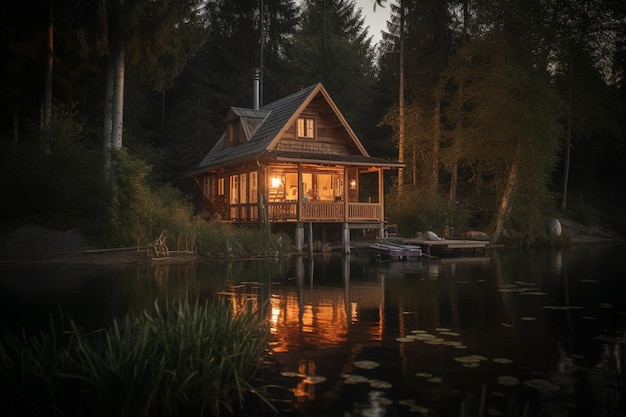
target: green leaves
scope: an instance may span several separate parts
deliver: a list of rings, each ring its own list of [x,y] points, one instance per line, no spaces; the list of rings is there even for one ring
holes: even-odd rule
[[[62,341],[55,338],[58,330],[51,326],[50,333],[37,335],[7,336],[0,339],[0,380],[2,391],[2,412],[10,415],[21,413],[83,415],[156,416],[220,414],[223,410],[232,410],[242,406],[258,366],[258,358],[265,350],[270,332],[258,314],[248,311],[236,314],[228,303],[205,305],[180,301],[162,304],[155,302],[153,309],[114,320],[110,327],[93,332],[86,331],[72,321]]]

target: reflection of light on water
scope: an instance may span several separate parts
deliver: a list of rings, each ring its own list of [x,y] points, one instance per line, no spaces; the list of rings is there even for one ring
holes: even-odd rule
[[[309,401],[315,400],[315,383],[312,383],[310,379],[305,378],[292,389],[294,395],[299,403],[303,403]],[[298,368],[298,372],[300,375],[313,376],[315,375],[316,369],[315,362],[311,360],[307,360],[301,359]]]
[[[562,272],[563,262],[562,252],[558,250],[554,255],[551,260],[551,272],[556,276],[560,276]]]
[[[311,305],[306,305],[303,307],[302,324],[302,331],[310,333],[314,331],[314,317],[313,306]]]
[[[281,313],[281,310],[279,306],[280,300],[274,297],[272,297],[270,302],[271,304],[270,330],[270,332],[275,335],[278,329],[277,324],[278,326],[278,320]]]
[[[358,321],[358,312],[357,303],[353,303],[355,302],[351,303],[351,323],[354,324]]]
[[[439,275],[439,264],[435,263],[432,263],[427,266],[428,275],[432,277],[438,277]]]

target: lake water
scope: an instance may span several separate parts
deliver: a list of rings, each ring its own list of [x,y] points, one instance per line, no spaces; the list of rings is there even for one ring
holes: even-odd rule
[[[75,318],[88,326],[105,327],[113,317],[151,307],[157,298],[230,299],[234,309],[262,309],[272,328],[271,352],[265,359],[265,365],[256,384],[268,386],[266,393],[278,410],[277,416],[458,416],[521,415],[525,408],[531,416],[624,416],[626,411],[625,333],[626,329],[626,245],[605,244],[552,248],[489,251],[484,257],[453,258],[415,262],[372,263],[368,254],[330,255],[272,260],[216,262],[182,266],[163,265],[97,269],[0,266],[0,310],[2,321],[10,330],[45,327],[50,314]]]

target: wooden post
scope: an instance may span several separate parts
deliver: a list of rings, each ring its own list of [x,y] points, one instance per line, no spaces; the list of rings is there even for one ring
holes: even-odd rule
[[[309,253],[312,254],[313,254],[313,233],[312,222],[308,222],[308,241]]]
[[[295,244],[296,250],[298,253],[302,253],[304,241],[304,227],[302,222],[297,222],[295,232]]]
[[[350,254],[350,231],[349,224],[348,222],[344,222],[342,226],[342,248],[343,254]]]

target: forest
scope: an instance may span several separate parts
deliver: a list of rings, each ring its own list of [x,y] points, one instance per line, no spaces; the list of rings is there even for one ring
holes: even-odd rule
[[[625,232],[626,196],[623,188],[626,124],[624,73],[626,66],[626,3],[617,0],[186,0],[38,0],[13,4],[12,12],[3,14],[0,42],[3,58],[0,121],[2,231],[23,223],[35,223],[58,229],[77,229],[107,245],[127,245],[158,236],[160,230],[194,226],[199,189],[185,174],[194,169],[223,133],[225,115],[231,106],[252,107],[252,77],[257,67],[261,73],[261,106],[321,81],[371,155],[400,160],[406,166],[389,177],[386,214],[406,234],[432,229],[440,234],[445,224],[457,230],[478,229],[490,233],[495,241],[505,239],[532,241],[545,234],[544,221],[550,217],[568,216],[584,223],[600,222]],[[364,19],[364,11],[391,11],[382,40],[375,44]]]

